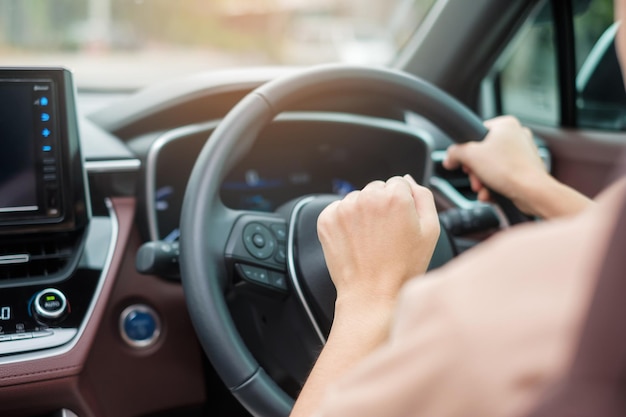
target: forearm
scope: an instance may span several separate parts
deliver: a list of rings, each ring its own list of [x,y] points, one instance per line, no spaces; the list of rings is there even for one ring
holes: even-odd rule
[[[330,383],[337,380],[378,347],[387,339],[393,309],[392,305],[380,306],[364,305],[357,307],[338,301],[336,306],[335,319],[329,338],[306,382],[295,404],[291,417],[309,417],[315,413]]]
[[[387,340],[393,314],[396,306],[398,293],[407,280],[425,273],[439,236],[439,223],[432,193],[419,185],[410,176],[390,178],[387,182],[375,181],[367,185],[363,190],[350,193],[343,200],[334,202],[325,208],[318,218],[318,233],[328,269],[337,290],[333,325],[327,342],[307,380],[292,412],[292,417],[308,417],[317,412],[328,388]]]
[[[576,215],[592,204],[592,200],[570,187],[562,183],[547,174],[545,177],[535,181],[531,178],[523,184],[524,194],[524,204],[526,211],[541,218],[548,219],[565,216]]]

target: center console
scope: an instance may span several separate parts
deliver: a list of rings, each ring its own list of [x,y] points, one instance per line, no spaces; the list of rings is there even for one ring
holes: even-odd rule
[[[59,68],[0,68],[0,363],[16,359],[15,355],[45,350],[66,344],[76,336],[88,313],[90,305],[97,288],[102,266],[94,266],[85,260],[85,246],[95,229],[111,229],[101,222],[92,222],[86,177],[81,154],[73,85],[70,71]]]

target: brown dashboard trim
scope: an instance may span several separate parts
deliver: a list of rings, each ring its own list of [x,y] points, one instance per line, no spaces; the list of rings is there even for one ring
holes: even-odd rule
[[[100,324],[116,278],[119,274],[120,266],[124,257],[128,240],[133,223],[136,203],[134,198],[115,198],[110,200],[118,223],[118,233],[110,265],[99,298],[96,302],[92,315],[82,335],[71,350],[58,356],[0,365],[0,414],[5,415],[4,410],[14,410],[19,415],[16,410],[21,409],[26,414],[26,409],[32,411],[48,407],[44,406],[46,399],[61,398],[75,398],[70,403],[77,405],[84,404],[79,397],[77,381],[70,377],[78,375],[82,369],[93,343]],[[46,387],[45,392],[55,392],[59,390],[52,384],[42,384],[43,381],[58,380],[59,387],[65,386],[61,394],[54,396],[42,395],[41,387]],[[92,415],[84,410],[74,410],[78,413],[82,411],[84,415]],[[49,407],[55,407],[52,400]],[[37,398],[36,405],[32,400]]]
[[[136,227],[131,232],[119,275],[107,304],[105,314],[82,372],[79,377],[84,394],[89,393],[100,411],[98,417],[127,417],[144,416],[169,410],[200,406],[207,400],[207,390],[204,372],[203,353],[197,340],[186,307],[182,286],[177,282],[167,281],[159,277],[138,274],[135,267],[135,256],[143,241]],[[138,304],[148,306],[156,312],[161,322],[161,333],[155,344],[142,348],[132,347],[123,340],[119,328],[119,317],[127,307]],[[213,406],[220,402],[221,398],[213,397]]]

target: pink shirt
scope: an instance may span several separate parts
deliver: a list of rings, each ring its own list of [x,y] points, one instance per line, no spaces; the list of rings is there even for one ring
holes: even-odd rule
[[[608,240],[626,190],[626,181],[622,180],[602,195],[597,204],[578,216],[525,226],[496,236],[471,251],[471,256],[462,255],[439,270],[409,282],[402,291],[390,336],[387,342],[329,389],[316,417],[402,417],[415,416],[436,417],[459,416],[494,417],[523,416],[561,375],[570,363]]]

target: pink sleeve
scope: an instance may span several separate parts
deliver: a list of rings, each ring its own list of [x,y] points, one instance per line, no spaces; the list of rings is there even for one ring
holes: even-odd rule
[[[412,295],[410,303],[414,308],[410,311],[411,321],[415,331],[396,335],[390,341],[356,369],[330,389],[319,416],[366,417],[400,417],[421,415],[441,417],[455,411],[462,415],[462,411],[468,407],[467,401],[474,401],[472,397],[457,395],[475,382],[461,360],[462,345],[454,328],[454,324],[443,309],[437,295],[437,286],[425,285]],[[406,314],[404,307],[397,314]]]
[[[600,205],[577,217],[521,227],[498,236],[427,276],[414,279],[403,289],[389,341],[337,382],[333,383],[320,407],[317,417],[402,417],[415,416],[436,417],[459,416],[502,417],[523,415],[564,371],[569,364],[597,274],[599,256],[613,223],[611,204]]]

